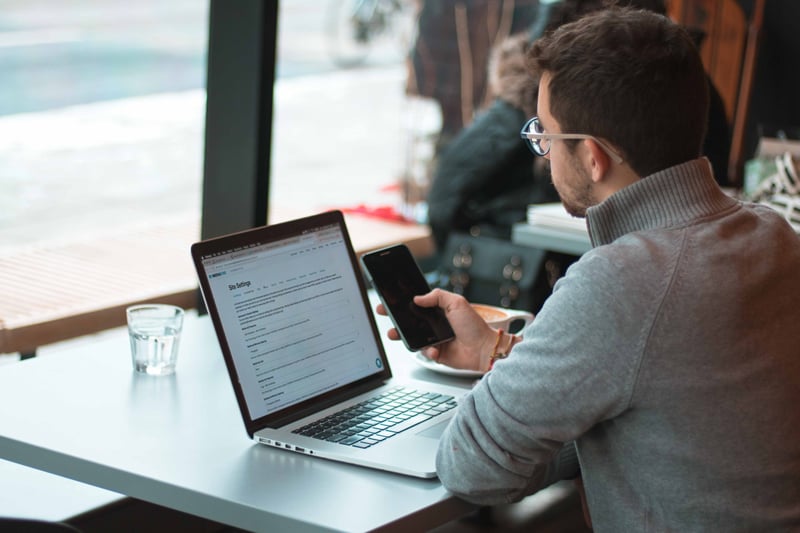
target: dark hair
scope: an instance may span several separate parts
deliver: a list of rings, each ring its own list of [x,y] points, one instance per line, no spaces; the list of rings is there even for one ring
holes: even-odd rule
[[[637,174],[643,176],[698,157],[705,137],[709,100],[707,79],[699,53],[686,31],[665,17],[652,12],[624,7],[610,7],[560,27],[534,42],[529,54],[529,65],[537,77],[546,71],[549,75],[550,111],[565,133],[585,133],[608,140],[622,152],[622,156]]]
[[[593,12],[612,7],[628,7],[647,10],[664,15],[668,14],[664,0],[562,0],[553,6],[550,18],[544,28],[545,32],[553,30],[565,24],[573,22],[586,15]]]

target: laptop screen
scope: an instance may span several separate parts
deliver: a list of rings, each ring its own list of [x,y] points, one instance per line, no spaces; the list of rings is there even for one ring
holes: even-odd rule
[[[220,239],[223,248],[202,250],[196,260],[202,264],[203,286],[210,312],[219,322],[217,326],[226,356],[235,367],[240,401],[244,400],[250,421],[281,412],[375,375],[385,376],[388,371],[385,358],[374,325],[343,225],[329,222],[330,215],[327,222],[311,228],[292,222],[276,227],[261,228]]]

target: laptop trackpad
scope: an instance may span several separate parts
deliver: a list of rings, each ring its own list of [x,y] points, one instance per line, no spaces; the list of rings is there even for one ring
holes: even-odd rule
[[[449,420],[447,420],[430,427],[420,432],[416,435],[432,438],[438,439],[442,434],[444,430],[449,422]]]

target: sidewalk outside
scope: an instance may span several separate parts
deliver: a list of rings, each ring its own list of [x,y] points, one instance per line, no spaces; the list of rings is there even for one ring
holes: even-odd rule
[[[203,89],[70,107],[55,111],[0,117],[0,164],[4,193],[0,198],[0,255],[18,247],[111,232],[116,228],[185,215],[195,217],[200,210],[205,101]],[[276,83],[271,182],[271,209],[276,212],[308,212],[337,207],[393,205],[400,207],[400,192],[393,188],[408,170],[412,157],[419,163],[430,156],[430,146],[423,141],[411,147],[411,138],[426,139],[438,129],[438,111],[432,103],[407,98],[403,93],[404,69],[399,66],[379,69],[343,71],[332,74],[282,79]]]

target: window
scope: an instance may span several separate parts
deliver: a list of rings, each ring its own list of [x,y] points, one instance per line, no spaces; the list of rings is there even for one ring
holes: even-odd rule
[[[234,231],[274,221],[332,208],[399,213],[411,219],[424,220],[424,199],[435,143],[443,122],[440,106],[432,99],[412,96],[406,58],[417,27],[415,0],[142,0],[134,3],[121,0],[6,0],[0,13],[0,184],[0,256],[31,246],[57,246],[62,242],[93,238],[101,244],[131,228],[155,225],[179,225],[190,230],[190,240]],[[485,93],[475,90],[473,103],[458,108],[465,121]],[[491,18],[494,30],[505,29],[504,8]],[[431,45],[453,47],[452,37]],[[522,6],[536,2],[518,0],[507,5]],[[484,65],[475,68],[482,80]],[[124,263],[131,272],[141,267]],[[362,41],[370,45],[363,56]]]
[[[14,0],[5,2],[0,13],[0,149],[0,253],[37,243],[53,243],[162,219],[199,219],[202,166],[208,0],[145,1],[127,2],[121,0],[64,2],[53,0]]]
[[[208,93],[209,97],[203,235],[210,236],[264,223],[267,211],[272,222],[331,208],[386,208],[402,212],[405,198],[403,184],[424,181],[433,136],[438,128],[438,111],[432,102],[405,95],[406,67],[404,62],[415,19],[412,1],[285,0],[278,3],[212,1]],[[382,9],[380,31],[374,28],[368,48],[342,44],[341,32],[352,31],[347,14],[360,5]]]
[[[403,208],[402,184],[425,179],[420,165],[430,158],[431,142],[438,129],[438,110],[432,102],[408,96],[406,92],[407,73],[405,60],[414,28],[414,2],[387,0],[372,1],[326,0],[322,2],[281,2],[278,21],[277,74],[274,97],[270,207],[271,217],[286,218],[298,212],[336,207]]]
[[[180,247],[177,258],[189,255],[181,251],[199,235],[203,154],[208,0],[144,0],[133,2],[118,0],[5,0],[0,11],[0,238],[0,262],[4,281],[0,296],[1,351],[31,353],[31,343],[60,341],[67,332],[77,335],[124,323],[124,315],[114,314],[110,302],[143,294],[143,270],[153,282],[151,293],[175,292],[175,278],[191,292],[191,263],[163,259],[159,246]],[[81,329],[48,327],[48,320],[97,310],[108,314],[82,321]],[[29,299],[21,302],[17,286],[30,287]],[[16,361],[15,355],[2,359]]]

